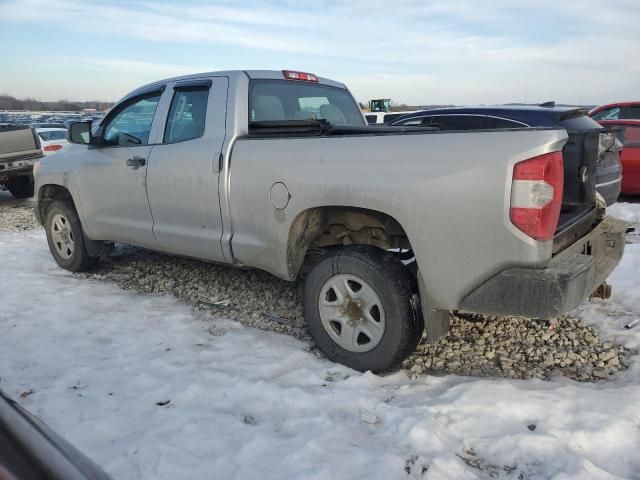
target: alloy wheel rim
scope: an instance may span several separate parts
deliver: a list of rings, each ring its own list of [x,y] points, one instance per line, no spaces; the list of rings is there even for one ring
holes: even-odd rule
[[[385,331],[385,313],[381,300],[371,285],[356,275],[348,274],[337,274],[328,279],[321,288],[319,299],[319,311],[322,324],[329,336],[341,347],[350,352],[359,353],[370,351],[380,343]]]
[[[57,214],[52,217],[50,231],[53,244],[58,255],[62,258],[66,260],[70,259],[73,255],[75,245],[73,233],[68,219],[63,214]]]

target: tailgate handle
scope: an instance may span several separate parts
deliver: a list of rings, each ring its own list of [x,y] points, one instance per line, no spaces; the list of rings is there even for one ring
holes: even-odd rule
[[[126,160],[126,165],[131,167],[134,169],[136,169],[142,166],[145,166],[146,162],[145,158],[137,156],[132,157]]]

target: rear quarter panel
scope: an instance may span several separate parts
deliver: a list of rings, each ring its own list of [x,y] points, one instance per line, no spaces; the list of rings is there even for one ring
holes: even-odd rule
[[[300,213],[310,208],[325,206],[351,206],[376,210],[394,217],[407,233],[423,276],[431,305],[438,308],[454,309],[465,294],[494,273],[514,265],[545,265],[551,256],[552,242],[536,242],[522,234],[507,220],[512,168],[516,162],[562,148],[567,138],[566,130],[525,129],[521,130],[481,132],[434,132],[429,134],[262,139],[241,138],[235,143],[230,161],[229,188],[233,255],[237,262],[263,269],[283,278],[292,279],[296,273],[287,269],[287,245],[291,224]],[[284,210],[275,210],[269,199],[270,187],[277,182],[285,183],[292,198]]]

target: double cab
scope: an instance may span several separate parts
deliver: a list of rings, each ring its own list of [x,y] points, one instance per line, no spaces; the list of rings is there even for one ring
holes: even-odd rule
[[[383,371],[395,367],[414,350],[425,329],[430,342],[448,332],[449,310],[549,319],[574,309],[601,285],[622,257],[626,224],[608,217],[596,196],[595,171],[602,128],[585,116],[572,129],[549,127],[454,131],[409,127],[369,127],[350,91],[341,83],[303,72],[246,70],[197,74],[153,82],[128,94],[93,129],[88,122],[70,125],[70,146],[54,158],[46,157],[36,167],[36,211],[56,263],[71,271],[87,270],[117,242],[234,266],[259,268],[285,280],[302,281],[304,312],[309,331],[328,358],[359,370]]]

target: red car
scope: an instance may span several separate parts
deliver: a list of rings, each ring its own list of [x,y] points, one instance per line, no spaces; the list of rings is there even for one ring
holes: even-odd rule
[[[621,193],[629,195],[640,195],[640,119],[636,120],[599,120],[599,123],[615,132],[616,135],[623,144],[623,149],[620,155],[620,159],[622,167],[622,176]],[[640,103],[638,107],[640,110]]]
[[[640,102],[618,102],[620,103],[615,103],[598,106],[589,112],[589,116],[598,121],[603,120],[617,120],[640,119]]]

